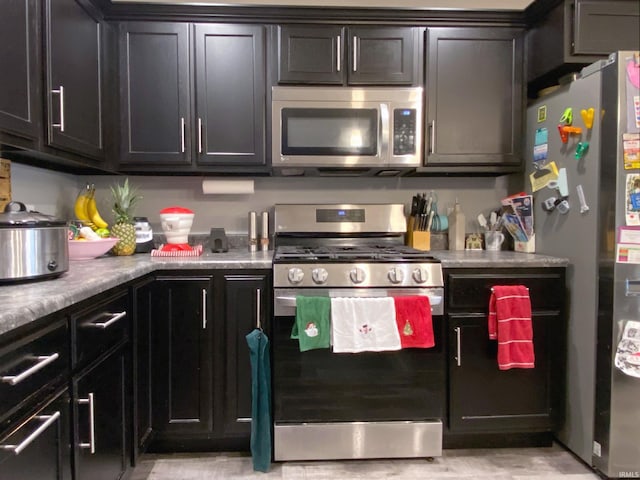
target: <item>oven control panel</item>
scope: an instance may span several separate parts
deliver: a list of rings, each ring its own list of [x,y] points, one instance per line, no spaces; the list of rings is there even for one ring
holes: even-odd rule
[[[274,265],[274,288],[303,287],[307,288],[324,287],[342,288],[347,287],[367,288],[376,287],[443,287],[443,278],[441,264],[437,263],[379,263],[325,264],[321,265],[316,263],[300,264],[294,264],[279,263]]]

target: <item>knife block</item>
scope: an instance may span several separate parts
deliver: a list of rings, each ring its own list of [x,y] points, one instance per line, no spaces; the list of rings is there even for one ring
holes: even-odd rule
[[[418,250],[429,251],[431,250],[431,232],[427,231],[409,231],[408,233],[407,242],[408,246],[418,249]]]

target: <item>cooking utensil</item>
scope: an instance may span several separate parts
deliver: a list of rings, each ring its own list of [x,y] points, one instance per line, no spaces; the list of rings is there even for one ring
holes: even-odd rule
[[[57,276],[68,270],[69,261],[68,244],[68,222],[34,211],[29,212],[24,204],[19,202],[10,202],[0,214],[0,282],[6,282],[26,280]]]
[[[488,228],[488,226],[486,217],[481,213],[480,213],[477,218],[478,222],[482,228],[483,227],[486,231]]]

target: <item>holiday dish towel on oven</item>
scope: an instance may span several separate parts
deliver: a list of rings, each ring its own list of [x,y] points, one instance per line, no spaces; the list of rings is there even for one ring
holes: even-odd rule
[[[316,297],[296,296],[296,318],[292,328],[291,335],[291,339],[298,339],[300,351],[302,352],[314,349],[329,348],[330,344],[330,307],[331,305],[329,297]]]
[[[402,348],[429,348],[435,346],[430,302],[428,296],[406,296],[394,297],[397,328],[400,336]]]
[[[498,350],[497,354],[498,366],[500,370],[506,370],[514,368],[534,368],[535,359],[534,352],[530,297],[527,287],[520,285],[511,285],[503,286],[497,285],[492,287],[492,291],[489,303],[488,329],[490,339],[498,339]]]
[[[367,351],[378,351],[397,350],[401,349],[400,339],[395,319],[395,308],[393,299],[389,297],[381,298],[331,298],[331,317],[333,348],[333,353],[355,353]]]

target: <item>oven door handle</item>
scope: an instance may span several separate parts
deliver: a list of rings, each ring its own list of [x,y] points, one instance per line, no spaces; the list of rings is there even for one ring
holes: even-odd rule
[[[286,296],[276,296],[275,299],[278,304],[283,307],[287,307],[296,308],[296,297]],[[428,295],[429,300],[431,305],[441,305],[443,298],[442,296],[434,296],[436,295],[430,296]]]

